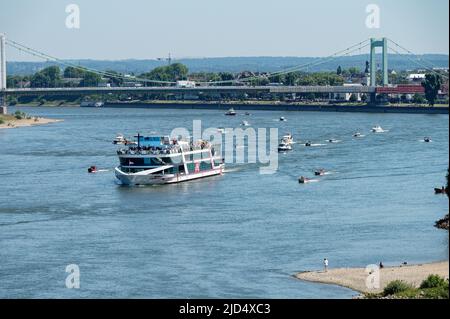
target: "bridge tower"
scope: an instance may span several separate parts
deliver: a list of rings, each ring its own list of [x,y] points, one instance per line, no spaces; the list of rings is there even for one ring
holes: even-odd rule
[[[7,84],[6,77],[6,37],[4,34],[0,33],[0,114],[6,114],[7,112],[6,101],[6,92],[5,92]]]
[[[377,39],[371,37],[370,66],[370,86],[377,86],[376,79],[376,73],[377,69],[376,65],[376,48],[381,46],[382,50],[382,66],[383,86],[387,86],[389,84],[388,73],[388,42],[387,38]]]

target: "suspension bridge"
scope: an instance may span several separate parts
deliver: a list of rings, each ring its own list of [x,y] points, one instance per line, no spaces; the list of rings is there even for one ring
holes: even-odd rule
[[[157,94],[164,93],[185,94],[232,93],[269,93],[278,94],[301,93],[358,94],[367,94],[374,103],[377,94],[406,94],[423,93],[423,88],[419,86],[389,86],[388,67],[388,49],[397,54],[407,54],[411,62],[431,73],[437,73],[432,65],[401,45],[387,38],[377,39],[371,38],[353,45],[330,55],[309,63],[262,75],[251,76],[245,78],[226,81],[200,82],[194,87],[177,87],[175,82],[154,80],[136,77],[131,78],[134,82],[143,84],[145,86],[137,87],[67,87],[45,88],[7,88],[6,68],[6,46],[65,67],[72,67],[77,69],[94,73],[104,77],[130,80],[130,78],[120,74],[112,73],[85,67],[71,63],[7,38],[4,34],[0,34],[0,113],[6,113],[6,99],[8,95],[19,96],[81,95],[100,94]],[[252,81],[295,72],[307,70],[312,67],[335,60],[340,57],[349,56],[370,46],[369,73],[369,81],[365,86],[251,86]],[[377,47],[382,49],[381,83],[377,83],[377,70],[376,51]]]

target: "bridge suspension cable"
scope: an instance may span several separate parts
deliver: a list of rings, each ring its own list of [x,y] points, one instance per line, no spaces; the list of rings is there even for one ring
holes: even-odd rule
[[[7,39],[6,44],[16,49],[34,56],[47,60],[53,61],[65,66],[72,67],[81,70],[86,71],[107,77],[119,79],[132,80],[138,82],[152,83],[165,84],[176,84],[176,82],[167,81],[153,80],[135,77],[127,77],[123,75],[107,72],[85,67],[68,62],[52,56],[37,50],[31,48],[12,40]]]
[[[441,73],[434,70],[435,65],[434,65],[430,62],[422,58],[420,58],[420,55],[416,54],[390,39],[387,39],[399,49],[404,51],[408,54],[404,54],[400,53],[396,48],[395,50],[392,46],[387,47],[395,53],[400,55],[404,55],[407,59],[419,66],[424,68],[432,73],[439,75],[447,80],[449,77]],[[410,57],[411,56],[417,57],[416,58],[416,60]],[[429,65],[425,65],[426,62]]]
[[[329,56],[320,58],[319,60],[300,65],[283,70],[252,77],[247,78],[240,80],[243,82],[264,78],[269,78],[274,76],[283,75],[304,70],[305,68],[314,67],[334,60],[340,57],[349,55],[366,47],[370,45],[369,39],[367,39],[343,50],[337,52]]]

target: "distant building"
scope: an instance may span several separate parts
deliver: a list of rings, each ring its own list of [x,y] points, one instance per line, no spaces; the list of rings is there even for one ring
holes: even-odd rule
[[[121,86],[124,87],[141,87],[143,86],[142,83],[140,83],[132,81],[124,81]]]
[[[176,86],[180,88],[194,88],[196,87],[196,83],[195,81],[183,80],[182,81],[178,81],[176,82]]]
[[[416,74],[412,73],[414,74],[409,74],[407,78],[408,81],[411,82],[422,82],[425,78],[426,75],[424,74],[414,73]]]
[[[108,82],[100,82],[98,85],[98,87],[111,87],[111,84]]]

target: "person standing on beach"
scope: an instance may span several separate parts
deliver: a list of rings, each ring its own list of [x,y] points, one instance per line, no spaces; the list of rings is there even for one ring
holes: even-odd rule
[[[327,258],[325,258],[323,262],[324,266],[324,271],[327,272],[328,271],[328,267],[329,263]]]

